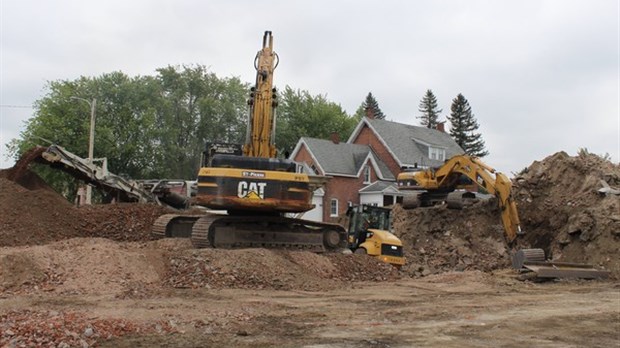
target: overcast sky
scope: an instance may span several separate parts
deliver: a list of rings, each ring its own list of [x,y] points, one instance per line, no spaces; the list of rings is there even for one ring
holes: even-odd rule
[[[438,99],[444,121],[453,98],[460,92],[469,100],[490,154],[483,160],[498,170],[510,174],[561,150],[574,156],[581,147],[598,154],[609,153],[617,164],[620,154],[619,0],[481,1],[321,1],[236,1],[216,0],[194,1],[127,0],[88,1],[0,0],[1,20],[0,109],[0,168],[11,167],[15,161],[7,158],[5,143],[17,137],[33,111],[29,106],[44,95],[47,81],[66,80],[118,71],[131,75],[153,75],[156,69],[169,65],[204,64],[221,77],[237,76],[246,82],[254,81],[253,59],[266,29],[274,32],[274,48],[282,60],[274,76],[276,86],[304,89],[314,94],[324,94],[352,115],[370,91],[389,120],[418,126],[418,105],[426,90],[431,89]]]

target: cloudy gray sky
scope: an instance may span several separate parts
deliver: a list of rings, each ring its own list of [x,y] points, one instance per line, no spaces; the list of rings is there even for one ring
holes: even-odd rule
[[[45,82],[120,71],[130,75],[150,75],[158,68],[177,64],[205,64],[220,77],[237,76],[248,83],[254,80],[253,59],[266,29],[274,32],[274,47],[282,60],[274,78],[276,85],[305,89],[314,94],[324,94],[352,115],[370,90],[389,120],[417,125],[418,105],[425,91],[432,89],[446,115],[454,97],[460,92],[469,100],[490,153],[485,162],[505,173],[515,172],[562,149],[574,156],[581,147],[598,154],[609,153],[617,164],[620,154],[619,0],[474,1],[336,1],[244,1],[209,0],[201,1],[125,0],[91,1],[0,0],[1,22],[0,103],[0,168],[11,167],[14,161],[6,157],[5,143],[17,137],[33,111],[29,106],[45,94]]]

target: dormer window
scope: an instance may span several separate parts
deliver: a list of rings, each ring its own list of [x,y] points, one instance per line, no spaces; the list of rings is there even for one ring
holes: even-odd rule
[[[445,149],[438,148],[430,146],[429,147],[429,158],[433,160],[444,161],[445,159]]]

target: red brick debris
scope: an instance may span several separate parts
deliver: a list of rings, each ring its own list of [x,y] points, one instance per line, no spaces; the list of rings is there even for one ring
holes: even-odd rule
[[[0,316],[0,347],[89,347],[96,346],[97,342],[131,334],[164,334],[176,331],[167,323],[162,321],[146,324],[138,324],[122,319],[101,319],[94,317],[90,317],[83,313],[75,312],[41,311],[22,310],[18,311],[10,311]]]

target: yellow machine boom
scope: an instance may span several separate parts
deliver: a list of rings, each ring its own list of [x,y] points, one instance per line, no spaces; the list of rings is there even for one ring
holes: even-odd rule
[[[497,197],[507,241],[512,242],[521,231],[517,208],[511,192],[512,184],[509,178],[484,163],[475,157],[464,155],[458,155],[449,159],[445,164],[438,168],[412,172],[403,172],[398,175],[397,181],[400,190],[423,190],[427,192],[419,192],[403,197],[403,208],[412,208],[420,205],[424,205],[425,201],[447,201],[449,207],[457,207],[462,206],[462,194],[453,191],[460,187],[459,180],[463,174],[480,187]]]
[[[244,156],[267,158],[276,158],[276,149],[274,144],[275,134],[275,108],[277,105],[275,90],[273,87],[273,74],[278,60],[278,56],[273,50],[273,37],[271,31],[266,31],[263,38],[263,47],[257,54],[255,60],[255,67],[257,71],[255,85],[252,89],[251,94],[251,98],[248,102],[250,106],[247,136],[243,151]]]

